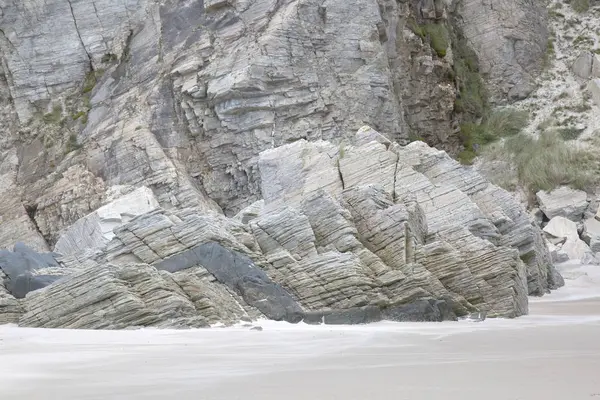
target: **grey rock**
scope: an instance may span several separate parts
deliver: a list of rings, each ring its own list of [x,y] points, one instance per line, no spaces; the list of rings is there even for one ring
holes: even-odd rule
[[[5,287],[5,282],[6,276],[0,268],[0,325],[10,323],[17,323],[23,311],[20,302],[11,294],[8,291]]]
[[[561,216],[577,223],[582,220],[584,212],[588,206],[587,195],[584,191],[572,189],[564,186],[553,190],[551,192],[543,191],[536,192],[536,195],[540,208],[549,219],[551,219],[557,216]]]
[[[535,87],[536,72],[541,71],[543,59],[547,50],[548,31],[546,6],[541,2],[522,0],[507,0],[491,3],[478,0],[453,1],[462,20],[461,28],[477,53],[481,66],[481,72],[488,76],[493,96],[497,100],[515,100],[525,98]]]
[[[77,272],[41,290],[31,293],[23,303],[25,311],[19,321],[19,325],[32,327],[98,329],[122,329],[128,327],[154,326],[185,327],[205,327],[209,324],[197,311],[193,304],[178,288],[177,284],[167,276],[162,275],[153,267],[141,264],[129,264],[121,267],[107,265],[100,269],[94,267]]]
[[[456,320],[457,318],[453,312],[451,306],[442,300],[422,300],[414,303],[396,307],[391,307],[384,310],[384,317],[390,320],[402,322],[439,322],[449,320]]]
[[[600,106],[600,78],[596,78],[591,80],[590,80],[587,86],[587,90],[591,93],[593,99],[597,106]]]
[[[284,320],[290,322],[299,322],[302,318],[303,313],[302,309],[286,291],[279,285],[273,282],[253,261],[243,254],[227,249],[215,242],[209,242],[166,259],[156,264],[156,269],[175,272],[198,265],[203,266],[219,281],[240,295],[246,303],[258,309],[269,318],[275,320]]]
[[[48,275],[44,275],[42,271],[55,268],[61,269],[55,258],[58,254],[50,253],[38,253],[22,243],[17,243],[12,252],[7,250],[0,250],[0,270],[2,270],[5,276],[4,281],[5,286],[8,292],[17,298],[24,298],[27,293],[47,286],[58,279],[61,276]]]
[[[469,197],[495,229],[491,231],[487,229],[482,231],[487,233],[481,237],[497,245],[517,249],[520,257],[525,263],[527,267],[528,294],[543,295],[549,289],[548,277],[552,275],[553,265],[548,251],[543,241],[541,230],[531,222],[525,210],[519,202],[504,190],[490,183],[474,169],[462,166],[443,152],[432,148],[421,142],[414,142],[406,146],[397,148],[401,159],[405,163],[424,176],[434,184],[455,188]],[[487,225],[485,219],[483,227]]]
[[[592,72],[592,68],[594,60],[593,54],[589,51],[583,51],[577,58],[572,66],[573,72],[579,77],[583,79],[587,79],[591,77]]]

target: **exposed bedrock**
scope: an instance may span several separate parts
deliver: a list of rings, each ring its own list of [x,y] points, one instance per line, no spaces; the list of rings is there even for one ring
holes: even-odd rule
[[[16,247],[14,253],[5,251],[0,266],[6,276],[2,297],[7,321],[20,314],[19,324],[26,326],[88,328],[121,328],[129,326],[191,327],[259,318],[312,323],[363,323],[386,319],[401,321],[440,321],[479,312],[488,316],[516,317],[527,313],[527,294],[541,295],[561,284],[539,229],[529,221],[525,209],[505,191],[489,183],[480,174],[455,162],[445,153],[418,141],[402,147],[366,127],[356,133],[356,146],[338,146],[325,141],[310,142],[303,140],[262,152],[258,163],[263,198],[231,218],[195,207],[169,210],[151,205],[152,195],[128,196],[134,206],[143,198],[152,208],[135,216],[119,198],[65,229],[57,243],[71,243],[84,226],[111,226],[110,239],[104,234],[90,235],[76,252],[68,255],[48,254],[29,256]],[[29,287],[27,297],[15,303],[14,274],[53,278],[44,284]],[[35,260],[35,264],[18,264],[22,258]],[[114,215],[109,219],[97,216]]]

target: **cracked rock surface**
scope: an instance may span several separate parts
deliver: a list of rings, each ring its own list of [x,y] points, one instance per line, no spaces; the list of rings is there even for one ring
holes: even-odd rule
[[[329,143],[300,141],[261,153],[260,170],[265,198],[231,218],[195,207],[169,211],[160,207],[118,223],[108,244],[101,236],[83,252],[68,257],[55,255],[57,266],[44,268],[44,274],[60,279],[44,288],[32,291],[19,303],[5,310],[18,310],[19,322],[22,326],[88,328],[122,328],[127,326],[194,327],[259,318],[314,323],[361,323],[387,319],[402,321],[440,321],[482,311],[489,316],[516,317],[527,313],[528,294],[541,295],[561,285],[540,232],[517,201],[471,169],[462,166],[444,153],[418,141],[402,147],[365,128],[356,133],[358,146],[335,147]],[[77,223],[71,229],[78,232]]]

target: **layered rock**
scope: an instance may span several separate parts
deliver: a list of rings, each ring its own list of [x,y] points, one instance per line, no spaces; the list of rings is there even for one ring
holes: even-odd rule
[[[545,3],[537,1],[519,0],[486,1],[476,0],[458,0],[453,2],[457,8],[462,21],[461,25],[464,33],[478,55],[480,61],[482,73],[488,77],[492,88],[493,97],[499,101],[524,99],[535,87],[536,72],[541,71],[548,40],[547,12]]]
[[[420,138],[456,154],[461,148],[454,102],[461,83],[456,81],[451,52],[433,50],[423,28],[432,24],[453,32],[452,21],[465,20],[464,28],[494,84],[499,76],[508,76],[507,90],[528,84],[528,71],[537,58],[543,20],[535,5],[515,0],[502,2],[501,8],[470,0],[461,9],[440,1],[400,2],[390,0],[280,1],[137,1],[30,0],[5,2],[0,17],[0,58],[0,182],[5,190],[0,195],[0,246],[10,247],[17,238],[42,251],[54,247],[64,229],[114,199],[114,192],[125,195],[143,186],[150,188],[163,208],[196,208],[232,215],[262,197],[258,158],[259,152],[304,138],[309,141],[328,140],[334,146],[354,140],[352,133],[366,122],[403,144],[410,138]]]
[[[530,223],[525,211],[511,196],[440,152],[418,141],[402,148],[367,127],[356,134],[356,146],[336,146],[324,141],[312,143],[303,140],[263,152],[258,163],[265,198],[231,218],[198,208],[169,210],[159,207],[128,219],[115,220],[111,240],[98,234],[69,257],[50,256],[58,265],[51,276],[59,281],[28,294],[21,304],[23,313],[18,323],[27,326],[87,328],[122,328],[127,326],[192,327],[264,317],[292,322],[324,323],[361,323],[387,319],[400,321],[454,319],[477,311],[490,316],[515,317],[527,313],[527,294],[540,295],[561,284],[538,229]],[[98,224],[105,210],[97,210],[83,220]],[[125,201],[118,198],[106,209],[115,210]],[[78,231],[79,222],[64,233]],[[19,309],[13,298],[13,310]]]

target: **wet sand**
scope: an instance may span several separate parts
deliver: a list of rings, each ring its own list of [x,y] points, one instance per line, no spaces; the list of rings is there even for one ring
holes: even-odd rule
[[[145,330],[110,332],[25,329],[5,326],[0,328],[0,399],[62,399],[194,399],[327,400],[406,399],[483,400],[578,400],[600,398],[600,266],[567,269],[567,287],[541,299],[532,299],[529,316],[511,320],[489,320],[478,322],[415,324],[381,323],[364,326],[313,326],[263,322],[263,331],[251,331],[246,327],[188,331]]]

